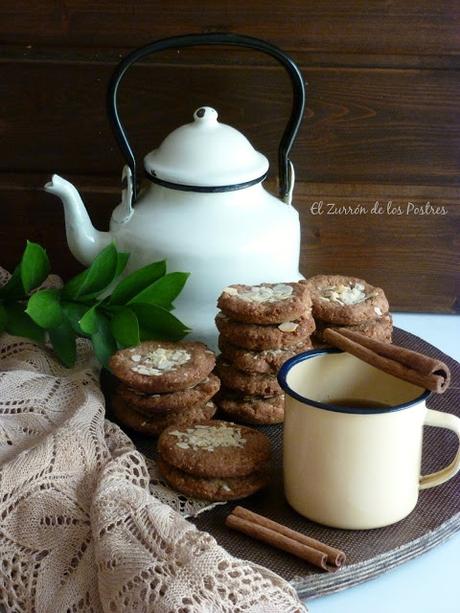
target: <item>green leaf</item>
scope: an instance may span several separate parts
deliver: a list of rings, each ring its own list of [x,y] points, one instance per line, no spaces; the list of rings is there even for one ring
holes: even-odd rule
[[[22,282],[21,277],[20,264],[14,271],[7,283],[3,285],[0,289],[0,298],[6,301],[11,300],[17,300],[25,298],[26,296]]]
[[[112,242],[100,252],[86,272],[85,277],[79,290],[79,295],[83,296],[103,290],[111,283],[115,276],[118,262],[118,254],[115,246]]]
[[[98,305],[97,304],[88,309],[82,317],[79,322],[80,327],[85,334],[90,335],[94,334],[97,330],[99,319],[99,315],[97,309]]]
[[[171,340],[173,341],[180,340],[191,330],[168,311],[160,306],[152,304],[132,304],[131,307],[137,316],[139,323],[141,340],[147,340],[151,339],[162,340]]]
[[[126,266],[130,256],[130,253],[124,252],[118,252],[117,257],[117,263],[115,277],[116,278],[123,272]]]
[[[63,315],[60,303],[59,291],[55,289],[45,289],[34,293],[30,298],[27,305],[26,313],[41,327],[45,329],[50,329],[55,328],[60,325],[63,319]]]
[[[20,274],[23,287],[26,293],[28,293],[33,289],[41,285],[48,275],[50,270],[50,265],[48,257],[45,250],[39,244],[27,241],[27,245],[22,257],[20,265]]]
[[[17,300],[26,297],[26,294],[43,282],[49,274],[50,266],[46,251],[38,244],[27,241],[26,249],[24,251],[21,261],[6,284],[0,288],[0,297],[5,300]]]
[[[137,317],[133,311],[129,307],[124,307],[117,312],[113,317],[111,323],[111,331],[117,342],[123,347],[128,347],[137,345],[140,341],[139,330],[139,325]]]
[[[69,368],[75,364],[76,356],[76,336],[69,322],[64,319],[59,326],[54,328],[49,331],[49,336],[53,349],[63,364]]]
[[[120,310],[124,308],[124,306],[122,305],[117,305],[109,304],[109,297],[107,297],[99,303],[102,311],[111,315],[116,313]]]
[[[82,272],[65,284],[64,289],[64,296],[71,299],[84,298],[95,296],[102,292],[113,280],[116,274],[118,262],[118,253],[114,244],[112,243],[100,252],[87,270]]]
[[[117,350],[116,342],[112,334],[109,321],[104,315],[98,313],[98,329],[91,337],[92,342],[96,357],[103,366],[108,367],[108,363],[110,358]]]
[[[125,304],[135,296],[166,273],[166,261],[162,260],[148,265],[135,271],[121,281],[115,288],[112,293],[110,300],[110,304]]]
[[[85,270],[75,276],[67,282],[65,284],[62,291],[63,297],[70,299],[75,299],[78,297],[80,288],[87,274],[87,270]]]
[[[7,318],[7,313],[5,308],[1,303],[0,305],[0,334],[3,332],[6,326]]]
[[[87,336],[85,332],[81,328],[79,323],[81,319],[88,310],[88,306],[80,303],[72,302],[62,302],[61,305],[65,316],[67,320],[70,324],[74,332],[79,336]]]
[[[13,335],[26,337],[38,342],[44,342],[44,330],[35,323],[24,311],[26,305],[16,304],[12,304],[10,305],[6,305],[5,308],[7,315],[7,319],[5,328],[7,332]]]
[[[155,304],[163,307],[169,310],[172,303],[182,290],[190,274],[191,273],[175,272],[165,275],[153,283],[131,299],[127,304],[140,303]]]

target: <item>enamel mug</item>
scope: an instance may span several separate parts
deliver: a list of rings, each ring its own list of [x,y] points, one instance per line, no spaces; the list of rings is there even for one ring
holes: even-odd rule
[[[287,500],[294,509],[309,519],[328,526],[346,529],[370,529],[390,525],[409,515],[416,505],[420,490],[439,485],[453,477],[460,469],[460,450],[450,465],[435,473],[421,476],[423,425],[447,428],[455,432],[460,440],[460,419],[454,415],[428,409],[425,402],[431,392],[385,373],[349,354],[335,349],[321,349],[303,353],[292,358],[283,365],[277,377],[286,394],[283,452],[284,487]],[[345,406],[333,405],[330,401],[343,398],[383,403],[388,406],[368,409],[357,402],[356,408],[351,401]]]

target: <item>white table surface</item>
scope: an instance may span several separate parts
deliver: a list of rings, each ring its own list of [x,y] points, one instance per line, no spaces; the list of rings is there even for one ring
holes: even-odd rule
[[[310,613],[460,613],[460,532],[442,544],[416,558],[369,581],[337,593],[305,601]],[[409,314],[394,314],[394,324],[422,338],[460,362],[460,316],[452,315]]]

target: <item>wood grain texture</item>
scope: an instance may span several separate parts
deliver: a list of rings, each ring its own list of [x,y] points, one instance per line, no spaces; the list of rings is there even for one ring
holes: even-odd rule
[[[293,153],[297,176],[302,181],[420,184],[459,184],[460,134],[458,103],[460,96],[460,72],[427,70],[302,68],[309,88],[308,108]],[[13,62],[0,65],[0,92],[3,108],[0,131],[4,145],[0,154],[0,170],[22,172],[55,171],[61,173],[119,173],[122,162],[106,117],[105,91],[112,67],[77,63]],[[155,66],[136,67],[122,85],[121,112],[140,158],[157,146],[166,135],[177,126],[190,121],[194,110],[204,104],[217,108],[223,121],[243,131],[258,149],[269,155],[272,168],[276,169],[276,151],[290,108],[289,81],[281,68],[272,67],[225,66],[218,69],[207,66]]]
[[[428,186],[413,186],[341,184],[312,184],[298,183],[295,193],[295,204],[300,214],[302,233],[301,270],[306,277],[321,273],[341,273],[362,277],[373,284],[384,287],[394,311],[460,312],[460,205],[457,189]],[[0,243],[2,247],[2,264],[11,268],[17,263],[27,238],[46,245],[55,271],[66,277],[82,269],[68,250],[65,238],[63,210],[59,200],[38,188],[48,177],[40,174],[21,179],[13,175],[5,175],[0,186],[0,195],[5,217],[0,230]],[[99,230],[107,230],[112,210],[119,200],[118,186],[108,177],[76,176],[71,177],[80,188],[94,224]],[[419,215],[408,203],[420,210],[428,203],[438,214]],[[377,200],[384,209],[382,214],[371,213]],[[348,212],[349,207],[355,210],[358,205],[367,211],[358,215]],[[318,214],[316,203],[324,203],[323,214]],[[403,215],[395,214],[399,206]],[[439,214],[443,206],[447,214]]]
[[[334,0],[285,0],[278,2],[236,0],[232,1],[203,0],[198,4],[185,0],[170,1],[130,0],[74,0],[51,2],[47,0],[17,0],[13,3],[3,3],[0,9],[0,41],[17,45],[36,45],[92,47],[137,47],[156,39],[187,32],[232,31],[272,40],[286,50],[331,53],[359,53],[367,55],[455,55],[460,51],[459,27],[460,7],[456,0],[418,0],[414,2],[399,0],[384,2],[378,0],[338,2]]]

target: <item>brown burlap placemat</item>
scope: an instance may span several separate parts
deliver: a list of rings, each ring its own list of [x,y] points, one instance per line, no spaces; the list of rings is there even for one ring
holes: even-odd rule
[[[282,426],[260,428],[272,439],[275,471],[271,486],[264,491],[244,501],[244,506],[299,531],[345,551],[347,555],[347,566],[335,573],[325,573],[288,554],[273,549],[225,527],[224,522],[226,516],[236,504],[232,503],[217,507],[193,519],[197,527],[212,534],[220,544],[235,556],[249,560],[267,567],[292,583],[301,597],[314,597],[341,590],[364,581],[419,555],[445,540],[460,529],[460,475],[440,486],[420,492],[419,502],[409,517],[391,526],[381,529],[358,531],[331,529],[307,520],[290,508],[284,498],[282,479]],[[452,373],[452,384],[445,394],[431,396],[428,402],[430,408],[460,415],[460,364],[431,345],[405,331],[395,329],[394,342],[403,346],[442,360],[448,364]],[[444,429],[428,427],[425,432],[423,454],[423,474],[436,471],[450,462],[457,450],[457,440],[454,434]],[[155,445],[154,441],[129,433],[140,450],[148,456],[153,456]]]

